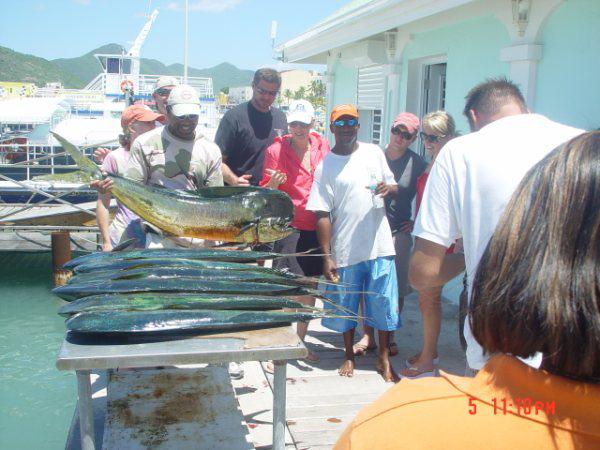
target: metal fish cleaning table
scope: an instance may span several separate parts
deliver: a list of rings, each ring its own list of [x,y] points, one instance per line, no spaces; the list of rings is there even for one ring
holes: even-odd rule
[[[273,449],[280,450],[285,449],[286,369],[287,360],[304,358],[308,353],[304,345],[290,325],[274,328],[197,336],[182,339],[126,344],[105,343],[101,344],[67,333],[58,355],[56,365],[59,370],[75,370],[77,376],[79,417],[81,444],[83,450],[97,449],[94,437],[94,413],[92,405],[91,370],[107,369],[146,368],[200,364],[215,364],[236,361],[258,361],[273,360],[275,368],[273,390]]]

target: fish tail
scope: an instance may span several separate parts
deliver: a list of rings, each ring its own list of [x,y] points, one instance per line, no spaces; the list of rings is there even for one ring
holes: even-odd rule
[[[63,148],[81,169],[87,179],[84,181],[89,181],[102,178],[102,173],[98,166],[84,155],[76,146],[63,137],[53,132],[51,133],[59,142]]]

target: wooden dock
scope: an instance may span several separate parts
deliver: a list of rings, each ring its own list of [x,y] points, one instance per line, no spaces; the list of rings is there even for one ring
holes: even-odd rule
[[[331,448],[347,425],[361,409],[372,402],[393,385],[384,381],[374,368],[377,355],[371,354],[357,358],[354,378],[342,378],[336,373],[343,360],[343,344],[341,335],[327,330],[316,320],[310,327],[307,341],[310,347],[320,355],[321,359],[318,363],[298,361],[288,365],[287,384],[287,422],[289,435],[286,441],[288,449],[309,449],[322,450]],[[270,449],[271,429],[272,375],[265,373],[265,363],[244,363],[245,377],[241,380],[234,380],[233,384],[253,442],[257,449]],[[462,376],[465,369],[465,358],[460,346],[458,334],[458,305],[443,301],[443,321],[439,349],[441,370]],[[402,367],[404,360],[419,351],[421,342],[421,324],[416,295],[407,296],[402,316],[403,327],[395,333],[400,353],[392,359],[392,364],[398,370]]]

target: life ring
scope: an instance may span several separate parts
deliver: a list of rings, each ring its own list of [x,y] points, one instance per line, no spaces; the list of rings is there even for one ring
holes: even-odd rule
[[[130,80],[123,80],[120,84],[120,88],[123,93],[124,93],[129,90],[129,91],[133,91],[134,86],[132,81]]]

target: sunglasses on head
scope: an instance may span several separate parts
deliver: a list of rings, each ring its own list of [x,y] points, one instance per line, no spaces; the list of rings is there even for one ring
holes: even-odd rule
[[[415,136],[414,135],[406,131],[401,130],[399,127],[396,127],[391,129],[391,133],[394,135],[398,135],[402,136],[405,140],[409,140],[413,138]]]
[[[346,126],[350,127],[354,127],[358,125],[359,124],[358,119],[353,118],[351,119],[339,119],[333,122],[333,126],[339,128]]]
[[[172,89],[166,88],[161,88],[157,90],[156,89],[155,93],[160,96],[168,96],[170,93]]]
[[[277,90],[273,91],[264,89],[258,86],[255,86],[256,91],[260,93],[262,95],[268,95],[272,97],[276,97],[278,95],[279,91]]]
[[[420,132],[420,136],[422,140],[432,143],[436,143],[437,142],[445,136],[440,136],[427,134],[423,132]]]

